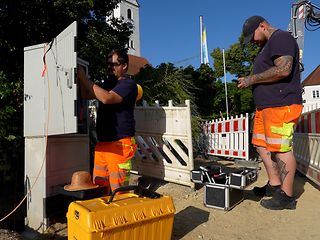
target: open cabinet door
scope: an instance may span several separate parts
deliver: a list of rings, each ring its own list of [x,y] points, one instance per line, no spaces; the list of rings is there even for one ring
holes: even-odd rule
[[[63,31],[48,44],[40,44],[24,48],[24,137],[65,134],[77,132],[77,113],[76,109],[77,93],[76,77],[77,57],[76,47],[77,27],[76,20]]]

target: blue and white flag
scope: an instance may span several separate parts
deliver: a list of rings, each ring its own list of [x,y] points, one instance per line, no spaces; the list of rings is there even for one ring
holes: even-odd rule
[[[207,45],[206,33],[206,29],[204,26],[202,34],[202,61],[203,64],[209,64],[208,50]]]

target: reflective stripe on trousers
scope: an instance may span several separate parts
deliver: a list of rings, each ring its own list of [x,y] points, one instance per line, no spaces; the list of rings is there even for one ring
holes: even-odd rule
[[[130,137],[113,142],[98,142],[95,148],[94,171],[93,170],[94,183],[105,186],[110,186],[112,191],[120,186],[124,186],[129,184],[129,180],[131,167],[131,160],[135,153],[136,149],[136,145],[134,139]]]

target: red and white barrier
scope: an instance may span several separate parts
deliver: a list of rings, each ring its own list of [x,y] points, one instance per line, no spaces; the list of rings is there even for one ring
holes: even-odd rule
[[[296,133],[315,133],[320,134],[320,109],[313,111],[304,113],[300,118],[297,124],[296,129]]]
[[[239,118],[237,115],[234,119],[233,117],[226,119],[218,119],[211,121],[205,122],[206,131],[208,132],[209,140],[209,145],[208,154],[211,155],[228,157],[235,158],[239,158],[249,160],[249,117],[247,113],[244,117],[242,114]]]
[[[293,149],[297,162],[297,170],[304,174],[311,180],[315,183],[320,186],[320,108],[312,111],[304,113],[300,118],[297,124],[296,129],[293,140]]]

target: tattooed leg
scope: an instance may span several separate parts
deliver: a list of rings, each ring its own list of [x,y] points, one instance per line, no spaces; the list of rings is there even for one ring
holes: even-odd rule
[[[256,147],[257,151],[259,154],[261,158],[266,169],[270,185],[276,186],[277,185],[281,185],[281,182],[279,174],[279,169],[277,165],[272,158],[272,155],[270,151],[266,150],[266,148],[262,147]]]
[[[284,153],[278,153],[276,154],[276,158],[278,165],[280,177],[282,184],[282,189],[288,196],[292,196],[293,194],[293,187],[294,179],[296,168],[296,161],[292,151]]]
[[[280,178],[282,183],[283,183],[285,179],[288,174],[288,172],[286,168],[286,163],[279,158],[276,158],[277,164],[279,171]]]

